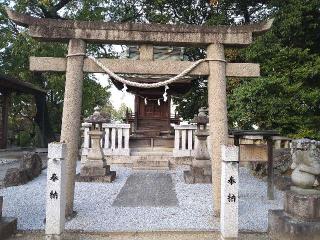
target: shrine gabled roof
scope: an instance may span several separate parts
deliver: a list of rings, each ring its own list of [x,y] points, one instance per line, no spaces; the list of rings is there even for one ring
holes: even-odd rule
[[[268,30],[272,24],[272,20],[263,23],[234,26],[205,26],[178,24],[180,25],[160,24],[124,23],[120,23],[96,21],[82,21],[38,18],[18,13],[7,8],[6,9],[9,18],[21,26],[29,27],[29,34],[33,37],[43,41],[66,41],[73,38],[78,38],[89,42],[104,43],[132,44],[139,43],[151,43],[165,45],[205,45],[216,42],[231,45],[246,45],[252,43],[252,34],[261,34]]]
[[[8,92],[18,92],[30,94],[35,95],[42,95],[47,93],[46,91],[30,83],[28,83],[14,77],[9,76],[0,74],[0,90]]]

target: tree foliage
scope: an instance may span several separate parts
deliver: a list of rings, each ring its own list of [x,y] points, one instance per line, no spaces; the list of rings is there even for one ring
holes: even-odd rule
[[[60,133],[65,81],[65,74],[49,73],[33,73],[29,71],[29,56],[40,56],[63,57],[67,54],[67,45],[60,43],[44,43],[36,41],[29,37],[25,29],[16,25],[7,18],[5,13],[4,6],[9,5],[19,12],[30,14],[37,17],[46,18],[63,18],[85,20],[103,20],[102,11],[98,11],[102,1],[88,1],[54,0],[32,1],[20,0],[14,1],[6,0],[0,7],[0,47],[1,51],[0,60],[0,71],[5,74],[18,77],[23,80],[34,84],[48,91],[47,95],[48,119],[47,127],[51,130],[48,137],[53,140],[56,134]],[[10,121],[10,129],[14,132],[20,133],[23,128],[26,135],[30,135],[29,141],[34,142],[35,130],[36,128],[34,120],[36,111],[34,108],[34,99],[30,96],[13,96],[12,101],[13,102],[9,117]],[[82,116],[85,117],[91,114],[96,105],[104,105],[109,103],[110,92],[108,87],[103,87],[97,83],[93,75],[85,75],[84,79],[83,96]],[[97,55],[112,55],[109,48],[107,51],[104,46],[96,46],[90,45],[88,51]],[[24,118],[21,114],[22,107]]]
[[[230,78],[227,83],[229,123],[230,127],[238,127],[244,129],[248,129],[255,125],[262,129],[277,129],[283,134],[295,137],[307,137],[320,138],[319,130],[320,91],[319,74],[320,68],[319,51],[320,13],[318,0],[288,0],[284,1],[268,0],[220,0],[217,7],[211,6],[208,0],[111,0],[107,1],[99,0],[50,0],[32,1],[20,0],[12,1],[6,0],[4,4],[11,4],[16,10],[39,17],[62,18],[85,20],[100,20],[120,22],[134,22],[207,25],[211,26],[220,24],[229,25],[250,24],[274,17],[275,21],[271,31],[257,38],[251,46],[245,49],[229,48],[225,50],[227,61],[232,62],[256,62],[261,64],[261,71],[262,77],[251,79]],[[29,38],[25,30],[8,21],[1,5],[0,12],[0,70],[4,72],[19,76],[49,90],[48,99],[49,110],[55,117],[51,119],[55,131],[60,128],[61,109],[64,87],[64,76],[60,74],[44,74],[35,77],[28,70],[28,59],[29,55],[42,56],[54,56],[61,57],[66,55],[66,46],[62,44],[46,43],[40,43]],[[193,81],[191,91],[184,96],[175,98],[174,102],[178,105],[177,109],[184,119],[191,119],[200,107],[207,106],[207,81],[203,78],[198,78]],[[90,114],[95,105],[110,105],[108,89],[104,89],[97,84],[93,76],[87,75],[85,79],[83,116]],[[89,45],[88,53],[98,56],[117,57],[110,45]],[[193,48],[186,48],[185,53],[190,61],[206,57],[205,49]]]
[[[318,44],[320,40],[320,7],[318,1],[307,1],[293,0],[275,4],[276,11],[274,24],[271,30],[263,36],[258,38],[256,42],[242,53],[246,60],[261,63],[261,69],[263,77],[251,80],[245,80],[233,90],[229,98],[230,114],[231,121],[235,122],[242,128],[248,128],[254,124],[263,129],[278,129],[281,133],[294,137],[303,137],[320,138],[320,128],[318,123],[320,119],[320,45]]]

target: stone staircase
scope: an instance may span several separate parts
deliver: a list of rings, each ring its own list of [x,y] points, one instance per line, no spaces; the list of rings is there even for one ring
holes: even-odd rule
[[[172,152],[172,148],[134,148],[131,152],[131,158],[133,161],[133,169],[136,170],[169,170],[170,168],[170,162],[173,158]]]

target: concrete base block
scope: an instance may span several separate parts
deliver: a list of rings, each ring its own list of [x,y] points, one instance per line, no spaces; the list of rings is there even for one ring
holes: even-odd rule
[[[79,174],[76,175],[76,181],[81,182],[105,182],[110,183],[114,181],[116,177],[116,172],[114,171],[110,171],[110,172],[103,176],[82,176]]]
[[[17,231],[17,220],[16,218],[12,218],[4,217],[0,219],[0,239],[3,240],[8,238]]]
[[[186,157],[193,156],[195,155],[195,151],[193,150],[178,150],[174,149],[173,152],[173,157]]]
[[[110,172],[110,166],[108,165],[103,166],[105,167],[93,167],[83,166],[80,171],[80,175],[83,176],[104,176]]]
[[[62,235],[46,235],[45,240],[62,240],[63,239]]]
[[[223,240],[238,240],[238,238],[229,238],[223,237],[221,234],[220,239]]]
[[[194,175],[194,171],[190,170],[192,171],[184,171],[184,179],[187,184],[204,183],[212,183],[212,177],[211,175],[195,174]]]
[[[103,149],[103,152],[105,156],[130,156],[130,149],[124,149],[126,148],[120,149],[113,149],[107,148],[109,149]]]
[[[273,240],[320,240],[320,222],[316,221],[310,222],[298,220],[295,218],[287,214],[282,210],[270,210],[268,217],[268,228],[269,238]]]

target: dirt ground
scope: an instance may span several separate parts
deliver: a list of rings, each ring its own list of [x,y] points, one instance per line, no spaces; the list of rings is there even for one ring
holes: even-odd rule
[[[167,239],[174,240],[220,240],[221,238],[220,233],[211,231],[205,232],[191,232],[181,231],[169,232],[163,231],[161,232],[124,232],[102,233],[91,233],[69,232],[65,233],[60,240],[110,240],[169,240]],[[16,235],[8,240],[44,240],[45,238],[44,232],[18,232]],[[263,233],[255,234],[257,233],[240,233],[238,240],[267,240],[268,238],[267,234]]]

